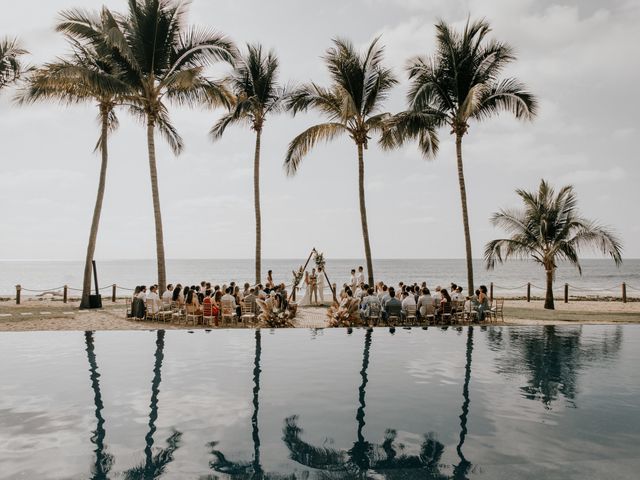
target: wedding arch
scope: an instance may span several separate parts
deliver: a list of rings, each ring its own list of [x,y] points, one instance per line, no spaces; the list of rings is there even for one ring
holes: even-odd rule
[[[323,274],[332,293],[333,301],[337,301],[335,285],[331,283],[327,274],[325,266],[325,262],[323,253],[318,252],[315,247],[311,251],[304,265],[299,268],[298,271],[292,271],[293,275],[293,282],[291,294],[289,296],[289,300],[295,301],[296,297],[296,291],[304,276],[304,273],[313,257],[316,267],[317,268],[321,268]]]

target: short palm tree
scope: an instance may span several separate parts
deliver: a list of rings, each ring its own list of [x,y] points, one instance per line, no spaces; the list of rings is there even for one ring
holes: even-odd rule
[[[474,292],[471,238],[469,225],[466,190],[462,156],[462,141],[471,120],[481,121],[505,111],[511,112],[519,119],[531,119],[536,115],[537,103],[535,97],[515,78],[500,79],[499,76],[505,65],[515,59],[514,51],[509,45],[486,38],[491,30],[488,22],[481,20],[473,22],[468,21],[462,33],[455,31],[443,21],[436,24],[436,53],[431,57],[417,57],[410,60],[408,68],[411,83],[408,97],[410,110],[399,116],[401,125],[399,139],[418,137],[424,154],[431,157],[434,152],[431,131],[434,127],[448,127],[455,138],[458,176],[465,238],[468,290]]]
[[[261,219],[260,196],[260,166],[261,138],[264,124],[269,114],[281,112],[286,95],[284,88],[279,85],[277,80],[279,64],[276,54],[272,51],[264,54],[261,45],[247,45],[247,54],[238,59],[233,72],[227,80],[233,95],[232,102],[229,112],[222,117],[212,128],[210,133],[213,140],[219,139],[224,133],[229,125],[237,123],[247,123],[256,134],[254,157],[254,202],[256,226],[255,257],[255,282],[260,284],[261,276]]]
[[[81,10],[62,11],[62,21],[59,28],[64,31],[68,23],[82,21],[89,23],[92,29],[102,34],[82,43],[67,34],[67,39],[71,45],[73,53],[68,57],[46,64],[35,70],[29,79],[28,85],[19,98],[20,102],[57,101],[67,105],[88,102],[94,102],[98,108],[101,131],[96,148],[101,154],[101,163],[97,195],[92,220],[84,267],[82,295],[80,308],[89,308],[89,297],[91,289],[91,274],[105,189],[108,155],[108,135],[119,126],[115,108],[128,92],[128,87],[111,61],[109,47],[101,40],[107,35],[105,21],[108,17],[104,11],[100,15]]]
[[[28,69],[22,64],[20,57],[28,53],[25,49],[21,48],[17,39],[4,38],[0,40],[0,91],[6,87],[18,81]]]
[[[108,34],[104,39],[113,50],[112,59],[131,89],[126,104],[132,113],[146,123],[148,154],[155,224],[158,282],[161,293],[166,287],[165,253],[155,151],[155,134],[156,128],[164,137],[177,155],[183,148],[182,140],[171,121],[166,101],[190,105],[228,105],[228,94],[223,86],[208,79],[203,72],[204,68],[216,61],[234,62],[236,55],[236,50],[232,42],[223,35],[212,31],[184,26],[188,3],[174,0],[129,0],[129,12],[123,16],[115,16],[105,9]],[[73,21],[64,26],[64,31],[78,39],[91,39],[100,34],[86,21]]]
[[[304,85],[291,94],[289,106],[294,114],[311,108],[316,110],[328,118],[328,122],[312,126],[294,138],[290,143],[285,161],[286,172],[291,176],[296,173],[304,156],[320,141],[328,141],[346,133],[354,142],[357,149],[359,184],[359,204],[369,284],[373,284],[373,271],[366,210],[364,184],[364,150],[367,149],[371,134],[382,134],[386,127],[386,121],[392,115],[382,112],[382,104],[391,89],[398,82],[390,70],[382,65],[383,49],[377,37],[362,55],[356,51],[352,43],[341,39],[334,40],[334,46],[327,50],[324,59],[328,68],[332,83],[329,88],[320,87],[314,83]]]
[[[620,265],[622,261],[621,254],[622,246],[620,241],[614,233],[597,223],[581,217],[577,208],[577,198],[572,186],[565,186],[556,193],[545,180],[541,180],[537,193],[520,190],[516,191],[524,203],[524,209],[501,210],[492,216],[493,225],[500,226],[510,233],[510,238],[492,240],[485,247],[485,257],[487,268],[494,268],[496,264],[511,258],[531,258],[544,267],[546,274],[546,286],[545,309],[554,309],[553,280],[558,260],[566,261],[575,266],[581,274],[579,251],[585,247],[592,247],[612,257],[616,265]]]

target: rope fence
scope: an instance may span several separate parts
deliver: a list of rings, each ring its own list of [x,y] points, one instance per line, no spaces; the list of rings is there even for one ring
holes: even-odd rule
[[[621,301],[626,304],[629,299],[640,300],[640,287],[629,285],[625,282],[607,287],[584,287],[566,283],[561,286],[554,286],[553,293],[555,298],[562,298],[566,304],[571,298],[575,299],[584,297],[596,299],[601,298]],[[46,295],[61,296],[64,303],[70,300],[69,292],[82,292],[82,289],[71,287],[67,285],[46,289],[31,289],[16,284],[15,304],[20,304],[23,291],[27,292],[36,297],[42,297]],[[539,286],[531,283],[527,283],[517,286],[508,286],[498,285],[491,282],[489,296],[491,300],[498,296],[496,292],[508,292],[512,295],[516,292],[521,292],[529,303],[532,299],[532,289],[539,292],[546,292],[546,287]],[[132,292],[136,289],[113,284],[98,289],[100,291],[111,290],[111,300],[114,304],[118,298],[118,291]],[[331,286],[325,285],[324,290],[331,290]],[[627,291],[638,292],[632,295],[628,295]],[[580,295],[570,295],[575,291]],[[619,296],[611,292],[620,292]],[[291,283],[285,286],[291,288]],[[521,298],[518,294],[514,298]]]

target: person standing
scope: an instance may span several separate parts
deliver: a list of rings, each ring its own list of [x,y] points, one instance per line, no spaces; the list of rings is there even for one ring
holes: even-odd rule
[[[358,268],[358,272],[356,275],[356,285],[361,285],[365,283],[365,278],[363,266],[359,266]]]
[[[318,277],[315,268],[312,268],[311,274],[309,277],[310,299],[310,302],[313,306],[314,302],[314,295],[315,297],[315,304],[319,303],[318,302]]]
[[[349,286],[353,292],[354,290],[355,292],[356,285],[357,287],[356,270],[354,269],[352,269],[350,279]]]
[[[325,280],[325,276],[324,272],[323,267],[318,267],[318,283],[317,287],[321,304],[324,304],[324,296]]]
[[[267,274],[267,278],[266,280],[265,287],[271,290],[272,289],[273,289],[275,285],[273,279],[272,270],[269,270]]]

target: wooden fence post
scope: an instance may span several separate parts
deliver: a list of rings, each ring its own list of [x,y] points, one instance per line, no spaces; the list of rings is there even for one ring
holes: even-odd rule
[[[68,300],[68,286],[66,285],[64,285],[63,290],[63,303],[65,303],[66,304]]]
[[[21,302],[21,285],[16,285],[16,303],[18,306]]]
[[[116,301],[116,284],[113,284],[112,287],[112,302],[115,303]]]
[[[494,284],[492,281],[490,284],[490,300],[492,303],[494,296]]]
[[[531,300],[531,283],[528,283],[527,286],[527,291],[526,295],[527,299],[527,302],[530,302]]]
[[[565,283],[564,290],[564,303],[568,303],[569,291],[569,287],[568,283]]]
[[[623,282],[622,285],[622,299],[623,303],[627,303],[627,295],[626,286],[626,282]]]

